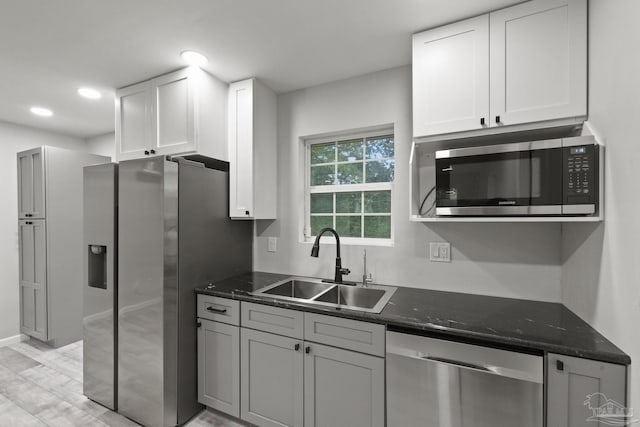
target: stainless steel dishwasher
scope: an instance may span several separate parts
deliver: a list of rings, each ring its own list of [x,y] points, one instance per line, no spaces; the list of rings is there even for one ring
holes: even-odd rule
[[[395,332],[387,332],[387,426],[395,427],[543,427],[543,357],[539,356]]]

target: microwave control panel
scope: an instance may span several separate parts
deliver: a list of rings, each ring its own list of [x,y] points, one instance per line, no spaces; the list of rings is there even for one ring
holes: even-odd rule
[[[582,145],[576,146],[564,147],[565,180],[564,193],[565,204],[588,204],[595,203],[597,199],[597,155],[596,145]]]

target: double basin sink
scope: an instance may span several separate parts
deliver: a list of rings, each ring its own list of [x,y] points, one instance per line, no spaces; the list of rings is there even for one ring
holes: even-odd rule
[[[323,306],[333,307],[365,312],[380,313],[391,298],[396,288],[388,286],[374,285],[360,286],[330,283],[324,282],[318,279],[300,278],[291,277],[260,289],[252,294],[291,301]]]

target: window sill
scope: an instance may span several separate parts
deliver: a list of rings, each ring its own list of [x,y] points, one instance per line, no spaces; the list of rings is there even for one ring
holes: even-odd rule
[[[394,241],[391,239],[358,238],[340,237],[341,246],[347,245],[358,246],[369,246],[392,247],[394,246]],[[320,243],[324,245],[328,244],[331,245],[335,245],[336,241],[333,235],[325,235],[321,237]],[[315,235],[314,237],[304,238],[301,241],[301,243],[308,244],[312,244],[315,240]]]

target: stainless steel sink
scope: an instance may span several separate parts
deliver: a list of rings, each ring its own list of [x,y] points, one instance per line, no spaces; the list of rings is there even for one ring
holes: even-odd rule
[[[371,309],[385,296],[386,290],[369,288],[339,285],[334,287],[316,298],[314,301],[330,303],[341,305],[354,306],[369,309]]]
[[[291,277],[273,284],[252,293],[274,298],[304,303],[366,312],[379,313],[389,301],[396,289],[395,287],[376,285],[369,285],[365,287],[325,283],[317,279]]]
[[[333,285],[319,282],[313,282],[294,279],[262,289],[258,292],[274,296],[288,297],[295,299],[311,299],[321,293],[333,287]]]

